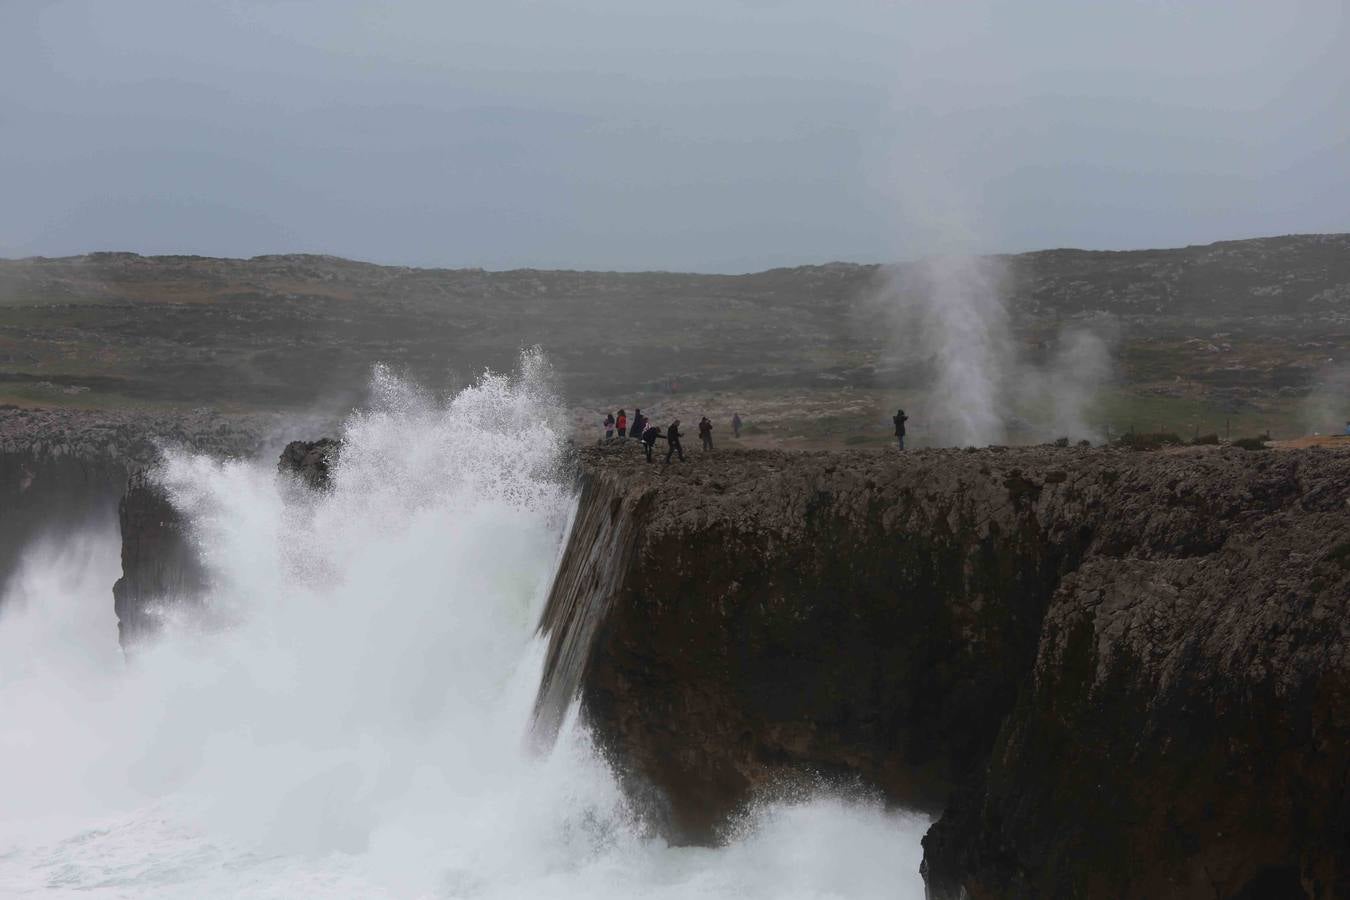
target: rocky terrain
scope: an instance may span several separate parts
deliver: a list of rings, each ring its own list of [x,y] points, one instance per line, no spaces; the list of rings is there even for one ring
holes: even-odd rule
[[[784,438],[806,429],[818,409],[847,407],[860,391],[901,391],[921,382],[936,347],[900,359],[893,353],[894,328],[877,297],[885,284],[911,291],[913,268],[835,263],[734,276],[663,273],[443,270],[385,267],[319,256],[272,256],[241,260],[105,253],[73,258],[0,261],[0,398],[21,405],[279,407],[342,410],[363,393],[373,363],[383,363],[436,389],[464,382],[486,366],[509,370],[522,346],[541,344],[554,362],[565,399],[589,411],[697,392],[708,402],[724,391],[742,392],[736,403],[770,405],[790,391],[799,424],[784,423]],[[1053,352],[1059,328],[1069,323],[1098,326],[1116,341],[1120,398],[1102,417],[1124,429],[1134,420],[1179,431],[1228,415],[1261,413],[1277,427],[1295,428],[1294,413],[1308,395],[1344,374],[1350,352],[1350,235],[1307,235],[1228,242],[1173,250],[1114,252],[1055,250],[997,258],[1012,316],[1012,340],[1031,361]],[[838,443],[871,421],[850,416],[819,435]],[[1340,410],[1308,430],[1339,426]],[[876,397],[868,408],[885,409],[891,399]]]
[[[536,735],[546,743],[573,695],[655,823],[678,841],[713,842],[742,803],[806,777],[865,787],[940,815],[925,841],[925,875],[932,898],[1059,897],[1345,897],[1350,890],[1350,452],[1324,449],[1269,451],[1211,448],[1158,452],[1046,447],[895,454],[728,452],[669,467],[646,465],[635,447],[619,445],[581,453],[582,504],[543,621],[550,648],[536,713]]]

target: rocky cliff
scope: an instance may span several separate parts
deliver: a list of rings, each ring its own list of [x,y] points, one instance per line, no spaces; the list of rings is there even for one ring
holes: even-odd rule
[[[566,702],[579,695],[584,714],[662,827],[679,841],[710,841],[741,803],[794,778],[823,776],[870,783],[892,800],[941,814],[925,842],[925,875],[931,897],[1350,897],[1350,452],[1212,449],[1165,453],[1050,448],[874,454],[726,453],[674,467],[646,466],[633,446],[582,452],[582,501],[542,624],[550,648],[536,714],[538,735],[547,740]]]
[[[45,535],[64,536],[85,526],[108,527],[118,512],[119,499],[126,491],[130,474],[158,462],[162,446],[180,446],[221,455],[253,452],[273,419],[264,416],[230,417],[207,412],[161,413],[130,411],[97,411],[0,407],[0,598],[4,593],[4,584],[27,545]]]
[[[113,586],[114,606],[118,619],[119,639],[124,650],[154,635],[160,627],[159,606],[199,602],[207,584],[207,577],[192,539],[188,523],[170,501],[160,486],[144,471],[131,476],[126,492],[119,505],[119,521],[122,538],[122,575]]]

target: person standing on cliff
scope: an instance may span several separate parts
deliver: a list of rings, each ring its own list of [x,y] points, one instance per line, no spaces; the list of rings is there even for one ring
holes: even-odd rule
[[[635,408],[635,412],[629,430],[630,436],[639,440],[644,432],[647,420],[643,415],[640,408]]]
[[[733,415],[732,423],[733,432],[736,439],[740,439],[740,433],[742,425],[742,420],[738,412]]]
[[[680,440],[682,436],[679,430],[680,421],[676,418],[670,425],[667,430],[666,436],[668,443],[668,450],[665,463],[670,464],[673,453],[678,455],[681,462],[685,461],[682,451]]]
[[[898,409],[897,413],[893,418],[895,433],[898,442],[898,446],[901,451],[905,449],[906,422],[908,417],[902,409]]]
[[[646,427],[642,432],[641,439],[645,451],[647,463],[653,462],[653,448],[656,441],[660,436],[660,430],[658,426],[648,423]]]
[[[608,413],[604,421],[605,435],[606,440],[612,439],[616,420],[612,413]]]
[[[699,433],[704,451],[710,451],[714,448],[711,436],[712,428],[712,423],[705,415],[701,420],[698,427]]]
[[[622,409],[620,409],[617,415],[617,433],[619,438],[625,438],[627,431],[627,419],[626,412]]]

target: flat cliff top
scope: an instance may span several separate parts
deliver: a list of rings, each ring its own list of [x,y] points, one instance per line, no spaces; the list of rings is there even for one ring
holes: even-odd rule
[[[280,417],[266,414],[228,415],[209,410],[163,412],[131,409],[94,410],[26,408],[0,405],[0,452],[121,462],[131,465],[146,465],[158,458],[157,446],[178,445],[205,452],[227,455],[252,453],[261,446],[265,438],[283,428]]]
[[[918,499],[980,501],[990,514],[1034,508],[1042,518],[1068,505],[1089,509],[1106,503],[1116,518],[1127,515],[1166,516],[1168,509],[1180,506],[1220,529],[1236,524],[1222,518],[1241,509],[1251,512],[1287,506],[1310,513],[1335,511],[1350,526],[1350,447],[1252,451],[1231,447],[1200,447],[1151,452],[1124,449],[1039,446],[880,452],[872,451],[686,450],[689,462],[662,464],[664,443],[657,443],[658,459],[649,465],[636,442],[614,443],[579,450],[581,471],[597,478],[618,480],[628,493],[652,494],[656,504],[654,525],[669,521],[708,522],[715,518],[758,519],[791,530],[790,518],[828,492],[830,504],[852,504],[860,515],[880,499],[905,491]]]

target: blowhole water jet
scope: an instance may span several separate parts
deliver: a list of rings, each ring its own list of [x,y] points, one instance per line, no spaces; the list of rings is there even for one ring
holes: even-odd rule
[[[1111,331],[1109,323],[1063,327],[1054,338],[1054,353],[1040,365],[1025,358],[1007,301],[1012,279],[1003,258],[948,254],[888,270],[872,303],[879,305],[893,335],[893,351],[908,360],[926,360],[928,375],[923,403],[911,411],[911,428],[921,433],[924,444],[943,446],[979,446],[1008,443],[1018,425],[1021,439],[1097,438],[1087,413],[1113,369],[1109,346],[1102,333]]]

